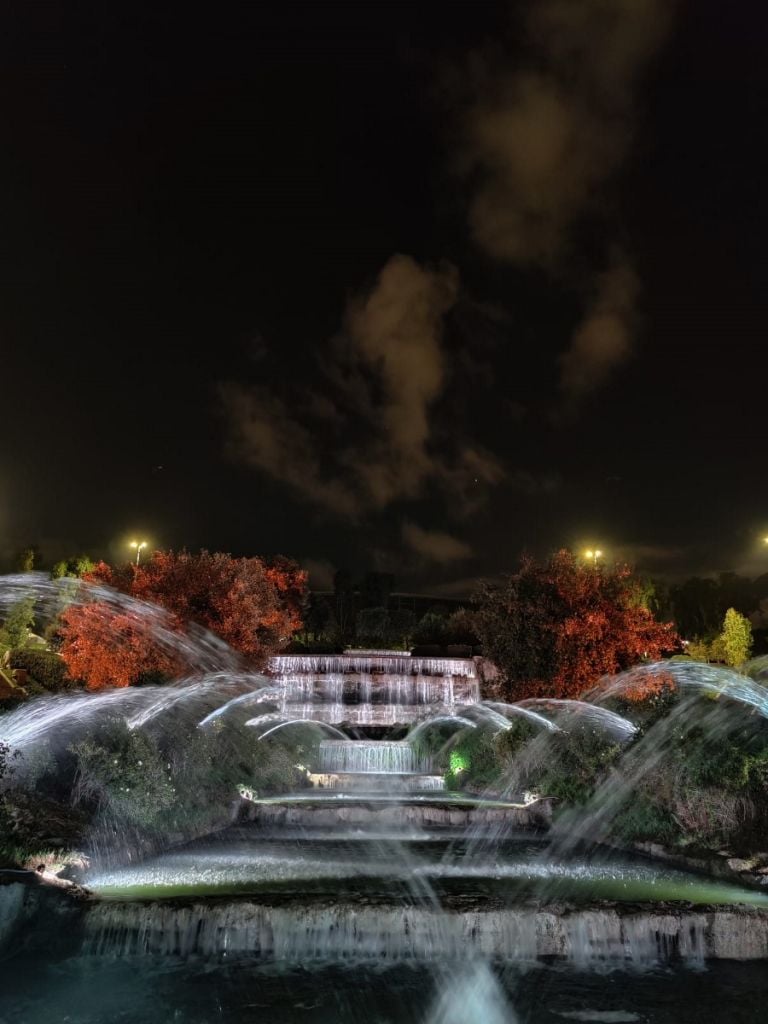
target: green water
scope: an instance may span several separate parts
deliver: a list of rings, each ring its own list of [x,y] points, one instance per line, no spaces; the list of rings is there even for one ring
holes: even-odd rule
[[[366,899],[391,903],[413,899],[414,885],[425,886],[441,900],[478,898],[488,908],[521,901],[566,901],[579,904],[603,900],[629,903],[676,902],[698,905],[740,904],[768,909],[768,893],[666,867],[640,859],[599,856],[564,861],[549,859],[545,845],[522,840],[496,844],[491,852],[463,840],[397,842],[356,838],[319,840],[297,836],[293,841],[260,839],[249,829],[235,829],[211,839],[133,867],[93,874],[85,880],[103,898],[136,900],[238,895],[283,900],[291,898],[332,898],[342,902],[364,895]]]

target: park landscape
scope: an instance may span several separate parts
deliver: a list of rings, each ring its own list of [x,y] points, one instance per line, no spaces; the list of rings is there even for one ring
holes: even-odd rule
[[[0,433],[0,1024],[762,1024],[768,999],[768,487],[760,458],[765,432],[767,7],[694,0],[288,0],[222,5],[132,0],[131,4],[6,3],[0,26],[0,338],[3,424]]]
[[[514,1013],[535,1012],[542,989],[555,1007],[578,978],[595,1013],[643,1014],[649,976],[685,986],[694,973],[737,965],[747,972],[768,959],[768,699],[766,658],[752,658],[750,619],[728,608],[720,634],[683,642],[673,622],[658,622],[651,609],[654,587],[621,565],[604,565],[564,550],[540,564],[526,557],[514,573],[483,585],[464,607],[390,616],[401,635],[388,634],[389,648],[359,647],[385,637],[369,632],[389,619],[387,581],[373,574],[356,586],[340,572],[335,594],[312,595],[296,562],[162,551],[113,567],[84,558],[2,577],[6,688],[0,717],[2,972],[26,971],[14,1003],[32,1022],[87,983],[94,1020],[140,972],[153,980],[143,997],[121,1008],[122,1020],[151,1019],[156,1000],[171,998],[191,1021],[211,1019],[211,995],[242,1011],[245,976],[289,1019],[351,1019],[360,990],[378,992],[399,1020],[515,1020]],[[355,633],[343,634],[332,608],[373,595],[385,604],[354,613]],[[192,998],[188,973],[203,963],[215,983]],[[627,997],[594,983],[607,974],[629,973]]]

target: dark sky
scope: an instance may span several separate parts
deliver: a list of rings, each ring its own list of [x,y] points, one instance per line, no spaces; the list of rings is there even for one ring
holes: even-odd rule
[[[652,573],[766,571],[768,555],[759,542],[768,531],[765,198],[768,109],[766,7],[701,0],[541,0],[536,3],[262,3],[200,7],[138,2],[18,4],[2,16],[0,82],[3,134],[0,161],[0,340],[4,420],[0,453],[0,543],[5,551],[37,541],[51,557],[80,549],[117,558],[131,533],[165,546],[293,555],[312,566],[319,585],[331,566],[388,569],[403,588],[460,593],[474,575],[511,568],[521,551],[593,544]]]

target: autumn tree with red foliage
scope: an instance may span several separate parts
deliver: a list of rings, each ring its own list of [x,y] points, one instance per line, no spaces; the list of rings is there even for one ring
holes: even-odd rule
[[[643,588],[627,566],[608,567],[585,564],[568,551],[559,551],[543,564],[526,557],[517,572],[506,577],[500,584],[483,583],[477,596],[476,627],[486,655],[501,670],[503,695],[510,700],[543,695],[561,698],[576,698],[603,676],[617,672],[641,661],[656,659],[680,647],[672,624],[659,624],[645,604]]]
[[[259,667],[299,629],[306,587],[306,573],[288,559],[280,558],[268,563],[259,558],[235,558],[223,553],[158,552],[143,564],[112,567],[102,561],[83,577],[85,582],[104,585],[165,610],[167,627],[182,634],[192,622],[209,630],[242,655],[249,665]],[[72,677],[83,680],[90,689],[129,685],[149,676],[173,676],[194,668],[156,642],[150,624],[98,600],[86,604],[74,603],[61,615],[62,656]]]

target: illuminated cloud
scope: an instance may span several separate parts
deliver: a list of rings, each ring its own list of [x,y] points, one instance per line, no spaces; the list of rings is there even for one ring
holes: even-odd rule
[[[435,440],[436,405],[449,384],[449,355],[443,343],[444,319],[456,303],[459,279],[454,267],[425,268],[408,256],[396,255],[384,266],[373,289],[349,302],[341,334],[331,341],[319,359],[318,383],[310,394],[299,385],[285,399],[263,385],[251,386],[230,382],[221,391],[230,428],[230,443],[234,456],[293,488],[305,498],[344,518],[356,519],[367,510],[383,509],[398,501],[419,498],[430,484],[450,491],[457,509],[475,503],[503,474],[498,460],[479,446],[464,441],[464,423],[441,424],[439,444]]]
[[[493,259],[527,267],[543,267],[561,276],[573,252],[575,228],[589,218],[606,251],[616,246],[609,190],[610,181],[625,160],[632,142],[635,96],[642,74],[666,37],[676,3],[664,0],[539,0],[531,4],[525,26],[528,58],[514,67],[496,51],[476,54],[471,65],[472,97],[463,126],[464,151],[461,165],[473,188],[467,218],[474,242]],[[602,385],[632,351],[638,281],[627,261],[602,273],[588,291],[598,291],[562,360],[561,388],[571,404]]]
[[[576,401],[602,386],[613,370],[627,359],[632,351],[632,338],[639,281],[633,270],[626,264],[616,266],[597,279],[597,290],[593,303],[573,336],[569,349],[561,356],[561,388],[568,398]]]
[[[493,258],[519,264],[553,266],[569,244],[569,231],[580,217],[602,204],[600,189],[622,163],[632,139],[633,97],[640,76],[666,35],[674,4],[664,0],[539,0],[531,6],[525,29],[529,46],[527,61],[514,68],[498,53],[475,54],[472,63],[472,99],[464,125],[464,169],[475,185],[469,209],[469,223],[475,241]]]

